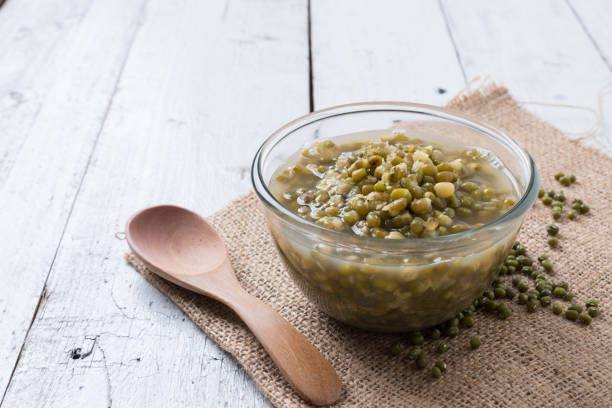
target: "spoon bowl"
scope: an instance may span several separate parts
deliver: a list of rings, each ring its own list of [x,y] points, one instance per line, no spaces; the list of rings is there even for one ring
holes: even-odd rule
[[[130,218],[126,226],[127,241],[131,249],[150,270],[163,278],[192,291],[211,297],[229,306],[246,324],[268,353],[286,379],[299,395],[314,405],[330,405],[340,397],[341,385],[338,375],[326,359],[312,344],[273,309],[244,290],[236,279],[225,247],[221,238],[210,224],[196,213],[177,206],[163,205],[142,210]]]
[[[227,261],[227,255],[223,242],[212,226],[198,215],[188,210],[173,206],[164,205],[150,208],[140,212],[128,221],[127,235],[129,244],[133,251],[152,264],[156,269],[166,271],[173,276],[194,276],[215,270]]]

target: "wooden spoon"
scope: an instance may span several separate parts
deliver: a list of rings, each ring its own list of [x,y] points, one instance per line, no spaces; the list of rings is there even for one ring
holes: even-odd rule
[[[213,227],[196,213],[180,207],[164,205],[142,210],[130,218],[126,227],[127,240],[131,249],[146,265],[149,269],[165,279],[190,290],[213,298],[227,305],[238,314],[263,346],[289,383],[301,397],[315,405],[330,405],[339,398],[341,390],[339,377],[330,364],[312,344],[273,309],[244,290],[237,281],[229,260],[228,254],[221,239]]]

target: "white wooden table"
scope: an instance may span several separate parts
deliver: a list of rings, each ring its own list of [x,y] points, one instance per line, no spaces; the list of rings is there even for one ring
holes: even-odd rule
[[[487,75],[506,84],[518,99],[595,107],[599,90],[612,79],[612,2],[605,0],[470,0],[466,1],[246,0],[7,0],[0,8],[0,392],[2,407],[121,407],[148,406],[251,407],[270,406],[241,368],[123,260],[126,243],[115,238],[132,212],[155,203],[177,203],[208,215],[249,189],[249,162],[261,141],[284,122],[312,110],[353,100],[405,100],[442,105],[476,75]],[[586,112],[539,107],[537,113],[569,132],[590,128],[594,118]],[[612,153],[612,97],[603,103],[603,129],[587,142]]]

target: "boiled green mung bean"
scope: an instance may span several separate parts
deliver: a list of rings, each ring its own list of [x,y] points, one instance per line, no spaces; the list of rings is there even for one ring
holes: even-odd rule
[[[277,173],[270,185],[274,194],[288,208],[302,217],[328,228],[364,236],[391,239],[429,237],[460,232],[491,221],[501,216],[513,206],[517,199],[508,177],[474,149],[462,150],[456,147],[420,143],[399,133],[389,137],[360,141],[336,143],[330,140],[315,143],[302,151],[301,155]]]

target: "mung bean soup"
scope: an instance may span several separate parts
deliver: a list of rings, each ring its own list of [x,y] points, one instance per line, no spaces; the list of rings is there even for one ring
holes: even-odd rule
[[[306,219],[328,228],[376,238],[397,239],[441,236],[460,232],[483,225],[500,217],[516,203],[517,194],[509,175],[491,153],[470,147],[464,148],[409,138],[402,133],[395,133],[390,135],[368,140],[351,140],[344,135],[342,143],[329,140],[317,142],[303,150],[277,171],[271,184],[271,189],[276,198],[293,212]]]
[[[283,206],[303,218],[324,227],[351,235],[384,240],[417,240],[451,235],[479,227],[500,217],[514,205],[518,195],[513,178],[491,152],[471,146],[457,146],[444,141],[407,136],[405,132],[385,130],[346,135],[315,142],[289,157],[270,179],[270,191]],[[271,229],[294,279],[310,299],[335,318],[362,328],[384,331],[400,331],[423,328],[440,323],[465,308],[488,287],[498,272],[519,231],[517,225],[510,230],[483,231],[478,240],[470,242],[471,252],[459,255],[459,250],[448,250],[443,256],[435,251],[411,252],[363,249],[357,246],[353,249],[321,243],[308,244],[308,240],[298,239],[293,231],[276,228]]]

